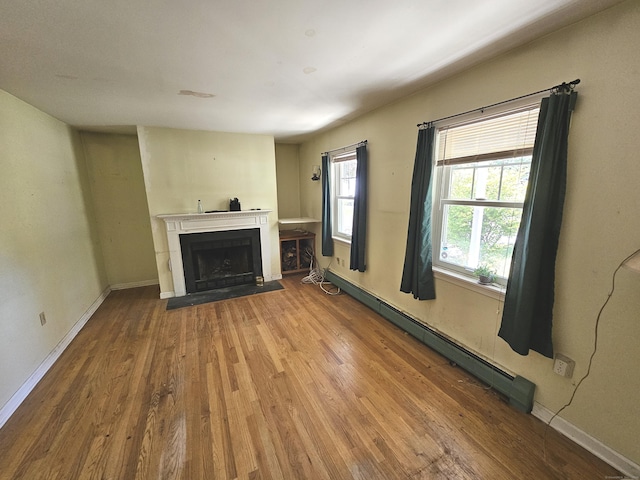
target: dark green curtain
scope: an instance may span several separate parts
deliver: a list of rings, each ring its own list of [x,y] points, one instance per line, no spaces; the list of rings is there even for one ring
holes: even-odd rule
[[[408,232],[404,265],[400,291],[407,293],[413,293],[414,298],[422,300],[436,299],[432,267],[431,222],[432,198],[432,178],[435,130],[435,126],[429,125],[426,129],[419,129],[411,190],[411,199]]]
[[[331,215],[331,202],[330,179],[331,174],[329,158],[328,154],[323,154],[322,157],[322,256],[333,256],[332,220]]]
[[[350,269],[364,272],[366,268],[365,263],[366,214],[367,212],[367,151],[366,144],[356,147],[356,159],[357,163],[356,172],[356,183],[354,199],[354,212],[350,255]]]
[[[524,202],[521,222],[516,238],[507,287],[503,314],[499,336],[505,340],[514,351],[522,355],[528,355],[530,349],[553,359],[552,332],[552,314],[554,299],[555,264],[565,195],[567,168],[567,150],[570,116],[578,94],[566,88],[563,92],[554,92],[549,98],[542,99],[532,159],[529,182]]]

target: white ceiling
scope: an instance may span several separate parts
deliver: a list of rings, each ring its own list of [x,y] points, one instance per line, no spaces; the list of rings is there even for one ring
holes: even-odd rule
[[[279,141],[297,142],[312,132],[335,125],[390,102],[460,70],[613,5],[620,0],[271,0],[53,0],[3,0],[0,4],[0,88],[67,123],[82,128],[119,131],[123,127],[141,125],[275,135]]]

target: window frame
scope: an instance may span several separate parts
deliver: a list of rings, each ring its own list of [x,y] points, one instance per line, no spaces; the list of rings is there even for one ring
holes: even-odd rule
[[[507,162],[511,159],[521,158],[526,156],[530,157],[532,149],[509,157],[505,157],[501,151],[479,155],[475,160],[470,158],[461,163],[448,164],[447,161],[440,161],[440,131],[460,124],[477,123],[483,122],[500,115],[504,115],[528,108],[534,109],[539,107],[543,94],[533,96],[492,109],[491,112],[479,111],[441,121],[436,123],[436,138],[434,144],[434,170],[435,168],[433,195],[432,224],[432,263],[435,271],[464,281],[476,283],[476,279],[472,268],[445,261],[441,257],[442,250],[446,207],[453,205],[493,208],[518,208],[522,212],[524,201],[509,201],[477,199],[453,199],[448,193],[451,186],[451,176],[455,167],[469,165],[470,168],[500,160]],[[495,289],[505,287],[509,277],[508,276],[497,276],[494,285],[489,287]],[[536,129],[539,114],[530,122]],[[512,235],[515,243],[516,230]],[[531,159],[525,163],[530,164]]]
[[[330,154],[331,178],[330,186],[331,192],[332,228],[332,239],[351,244],[352,235],[341,232],[338,228],[340,224],[339,205],[340,200],[351,200],[355,203],[355,186],[353,195],[346,195],[340,192],[340,187],[342,178],[340,174],[340,169],[339,167],[341,163],[353,162],[357,166],[356,148]],[[352,178],[356,182],[355,171],[354,176],[347,178]]]

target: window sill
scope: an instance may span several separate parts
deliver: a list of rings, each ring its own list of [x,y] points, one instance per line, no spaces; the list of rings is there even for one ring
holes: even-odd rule
[[[350,239],[346,239],[341,237],[337,237],[333,236],[332,238],[333,240],[349,246],[351,245],[351,241]]]
[[[435,278],[461,287],[489,297],[503,301],[506,287],[496,284],[485,285],[481,284],[474,278],[433,266],[433,270]]]

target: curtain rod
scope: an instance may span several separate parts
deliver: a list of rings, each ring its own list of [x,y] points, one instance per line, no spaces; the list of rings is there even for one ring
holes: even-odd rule
[[[361,146],[367,144],[367,140],[364,140],[353,144],[330,150],[327,151],[322,153],[322,155],[327,155],[330,153],[338,152],[339,151],[348,149],[352,147],[356,147]]]
[[[450,119],[465,115],[497,106],[515,101],[549,91],[554,92],[554,91],[558,92],[571,90],[580,83],[580,79],[577,79],[570,82],[564,82],[561,84],[535,92],[524,95],[514,98],[471,110],[461,113],[448,116],[435,120],[418,124],[418,127],[430,125],[441,121]]]

